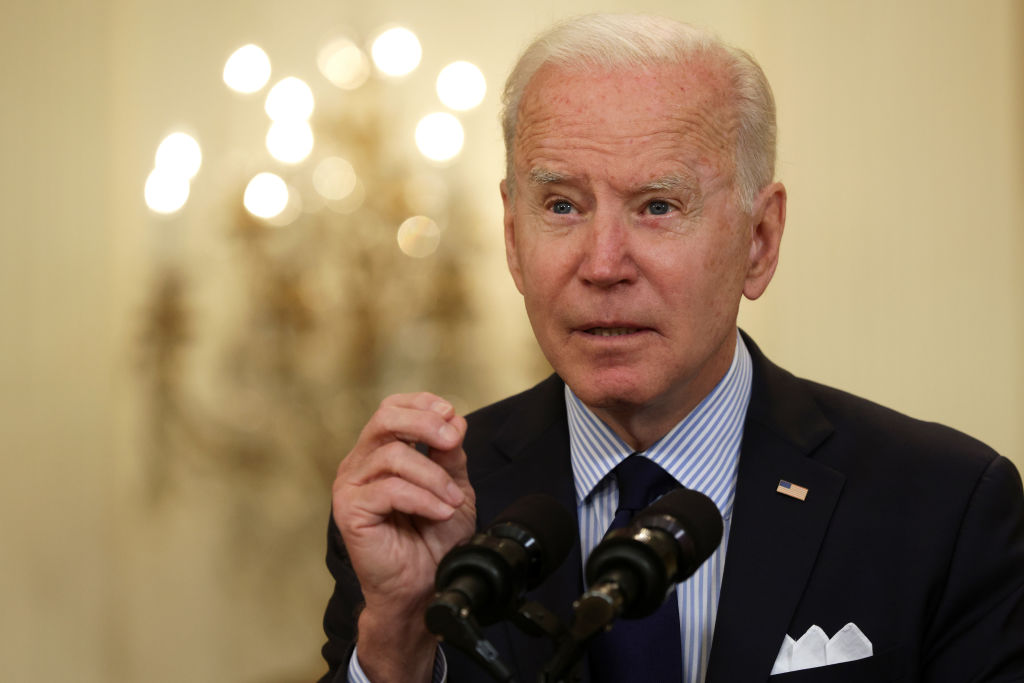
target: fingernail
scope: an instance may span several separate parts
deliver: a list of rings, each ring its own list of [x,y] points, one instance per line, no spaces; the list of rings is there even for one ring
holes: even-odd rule
[[[450,441],[454,440],[458,438],[458,432],[451,425],[446,423],[440,427],[439,431],[439,435],[446,441]]]
[[[451,405],[446,402],[442,401],[435,401],[431,406],[431,410],[441,415],[447,415],[451,409]]]
[[[453,482],[449,482],[446,488],[446,491],[450,501],[456,506],[462,503],[464,494],[460,488]]]

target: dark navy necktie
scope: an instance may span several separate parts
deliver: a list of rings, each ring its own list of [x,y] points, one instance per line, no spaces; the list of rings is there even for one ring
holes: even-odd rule
[[[590,647],[589,661],[592,683],[679,683],[682,679],[682,669],[678,605],[674,589],[658,610],[646,618],[617,620],[610,631],[595,638]],[[609,531],[626,526],[635,514],[666,493],[678,487],[678,482],[662,468],[646,457],[634,454],[628,457],[614,469],[619,489],[619,505]]]

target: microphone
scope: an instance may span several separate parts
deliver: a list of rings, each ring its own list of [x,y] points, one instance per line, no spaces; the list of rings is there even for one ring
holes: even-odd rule
[[[563,562],[576,538],[576,520],[557,500],[545,494],[533,494],[518,500],[501,513],[484,532],[475,534],[468,542],[450,550],[440,562],[435,575],[436,595],[427,608],[425,618],[428,630],[465,651],[500,681],[511,680],[511,673],[499,659],[493,647],[482,635],[479,625],[487,625],[512,616],[522,602],[525,592],[537,586]]]
[[[691,576],[719,545],[723,531],[723,522],[716,505],[702,493],[684,488],[677,488],[637,514],[627,527],[609,532],[595,548],[586,562],[585,574],[590,588],[574,604],[573,624],[558,650],[545,668],[543,681],[562,681],[569,670],[582,656],[589,641],[618,618],[642,618],[656,611],[674,585]]]
[[[450,602],[458,603],[460,608],[469,610],[481,624],[488,625],[509,614],[522,594],[540,584],[565,558],[575,538],[576,522],[558,501],[546,494],[532,494],[518,500],[501,513],[483,533],[477,533],[465,544],[453,548],[442,560],[437,569],[435,583],[438,593],[427,612],[428,629],[432,608]]]
[[[586,563],[586,578],[591,587],[581,599],[581,604],[593,598],[606,602],[613,609],[612,617],[639,618],[653,614],[675,584],[691,576],[719,545],[723,531],[723,522],[716,505],[705,494],[680,487],[667,494],[636,515],[627,527],[609,532],[592,552]]]

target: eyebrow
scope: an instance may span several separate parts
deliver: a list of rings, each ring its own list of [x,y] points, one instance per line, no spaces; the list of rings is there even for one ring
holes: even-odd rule
[[[695,179],[689,176],[680,174],[670,174],[652,180],[638,187],[636,191],[640,193],[655,192],[669,192],[685,190],[695,194],[700,184]],[[529,176],[530,182],[535,185],[548,185],[566,182],[571,178],[566,174],[541,167],[530,169]]]
[[[537,185],[542,185],[559,183],[565,181],[568,176],[562,173],[560,173],[543,168],[532,168],[529,173],[529,178],[532,184]]]
[[[687,190],[695,193],[699,185],[697,181],[693,178],[688,176],[676,174],[671,174],[653,180],[644,184],[638,188],[640,192],[672,192],[680,190]]]

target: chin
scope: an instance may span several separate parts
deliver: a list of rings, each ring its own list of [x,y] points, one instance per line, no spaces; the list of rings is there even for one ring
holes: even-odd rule
[[[611,410],[633,406],[644,405],[652,399],[653,382],[646,382],[636,377],[602,377],[597,373],[579,372],[572,376],[561,375],[579,399],[589,407]]]

